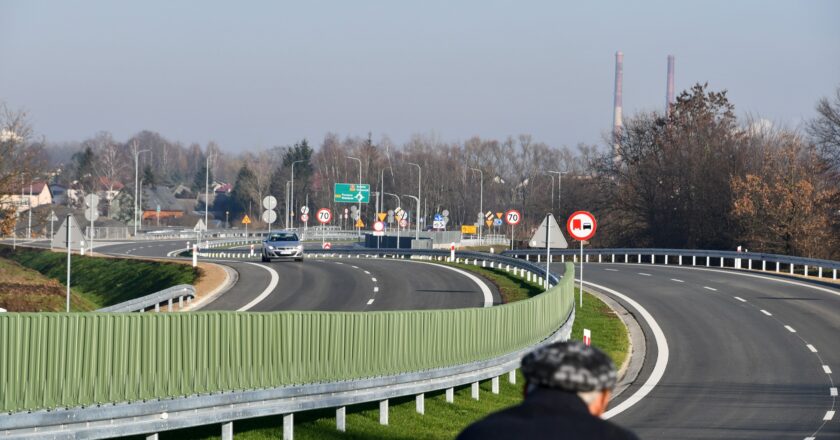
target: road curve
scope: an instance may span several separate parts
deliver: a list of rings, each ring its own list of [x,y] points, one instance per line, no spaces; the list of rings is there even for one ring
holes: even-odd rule
[[[757,277],[752,273],[680,267],[627,264],[587,264],[583,279],[625,294],[647,309],[664,332],[669,349],[668,363],[660,381],[643,400],[613,418],[618,423],[634,430],[642,439],[709,439],[840,438],[840,422],[835,415],[837,401],[833,370],[840,370],[840,290],[772,276]],[[654,344],[649,343],[645,364],[639,378],[613,405],[619,404],[637,391],[650,375],[658,352]],[[562,271],[562,265],[554,264],[551,271]],[[650,330],[646,323],[640,322],[648,335]]]

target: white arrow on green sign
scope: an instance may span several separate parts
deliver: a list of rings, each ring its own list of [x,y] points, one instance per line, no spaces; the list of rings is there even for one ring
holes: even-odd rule
[[[370,184],[339,183],[335,183],[334,190],[334,201],[344,203],[369,203],[370,195]]]

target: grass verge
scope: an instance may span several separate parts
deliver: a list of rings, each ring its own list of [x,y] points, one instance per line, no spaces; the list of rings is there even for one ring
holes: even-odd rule
[[[469,386],[456,388],[454,404],[446,403],[444,391],[426,394],[425,403],[425,415],[416,414],[414,397],[395,399],[390,400],[389,426],[379,425],[378,403],[355,405],[347,408],[346,419],[346,433],[335,430],[335,414],[333,409],[295,413],[294,428],[295,439],[426,439],[453,438],[467,426],[491,413],[519,403],[522,398],[524,381],[518,370],[516,384],[509,383],[506,375],[500,379],[500,394],[492,394],[490,380],[480,384],[480,400],[472,400]],[[578,307],[572,333],[572,339],[582,339],[582,328],[592,329],[593,343],[610,355],[616,365],[620,366],[627,355],[628,345],[627,329],[616,315],[605,303],[585,292],[583,309]],[[502,270],[465,265],[454,265],[483,276],[492,282],[513,301],[527,298],[541,292],[540,286],[527,282]],[[282,416],[272,416],[234,422],[234,430],[236,439],[254,440],[282,438]],[[160,438],[178,440],[182,438],[199,439],[215,439],[220,437],[220,428],[217,424],[204,427],[161,433]]]
[[[66,310],[66,287],[58,282],[43,275],[36,271],[22,266],[14,261],[0,257],[0,307],[10,312],[44,311],[51,312],[60,312]],[[75,289],[71,289],[71,310],[84,311],[96,309],[95,305],[79,294]]]
[[[73,255],[71,266],[71,288],[80,298],[77,311],[86,311],[108,306],[153,293],[178,284],[193,284],[198,277],[199,271],[187,265],[175,263],[130,259],[108,258]],[[19,249],[15,251],[3,245],[0,249],[0,257],[13,261],[24,267],[34,270],[62,284],[66,283],[66,254],[42,250]],[[48,311],[39,309],[30,311]]]

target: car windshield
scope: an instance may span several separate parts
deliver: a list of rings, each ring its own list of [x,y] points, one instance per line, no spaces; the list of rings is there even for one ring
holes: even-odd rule
[[[273,242],[280,241],[298,241],[298,237],[293,233],[273,233],[269,236],[268,240]]]

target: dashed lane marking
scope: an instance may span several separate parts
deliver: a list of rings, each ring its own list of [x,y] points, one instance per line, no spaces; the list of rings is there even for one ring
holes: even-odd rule
[[[367,305],[371,305],[374,301],[374,299],[370,299],[367,303]]]
[[[645,273],[638,273],[639,275],[646,276],[651,276],[651,274]]]
[[[370,275],[370,271],[366,270],[364,270],[364,273]]]
[[[746,302],[748,301],[740,297],[736,296],[734,298],[739,301],[742,302]]]
[[[838,391],[837,387],[830,387],[830,396],[838,396]]]
[[[373,283],[377,282],[377,279],[376,278],[371,278],[372,282],[375,282]]]
[[[760,311],[767,316],[772,316],[772,313],[769,312],[763,309],[760,310]]]
[[[812,352],[816,353],[818,350],[811,344],[806,344],[807,348]]]
[[[672,278],[671,281],[672,281],[680,283],[684,283],[684,281],[679,279],[676,279]]]
[[[832,372],[831,368],[827,365],[822,365],[822,367],[825,373],[828,374],[832,374]]]
[[[705,286],[702,288],[712,291],[717,291],[717,289],[716,288],[708,287],[710,286]]]
[[[616,269],[606,268],[605,268],[606,271],[618,272],[620,271]]]
[[[379,291],[379,287],[374,286],[376,287],[373,288],[373,292],[376,293]]]
[[[796,333],[796,330],[790,326],[788,325],[783,326],[790,332],[792,333]]]
[[[824,421],[828,421],[832,420],[835,414],[835,411],[833,410],[828,410],[823,418]]]

